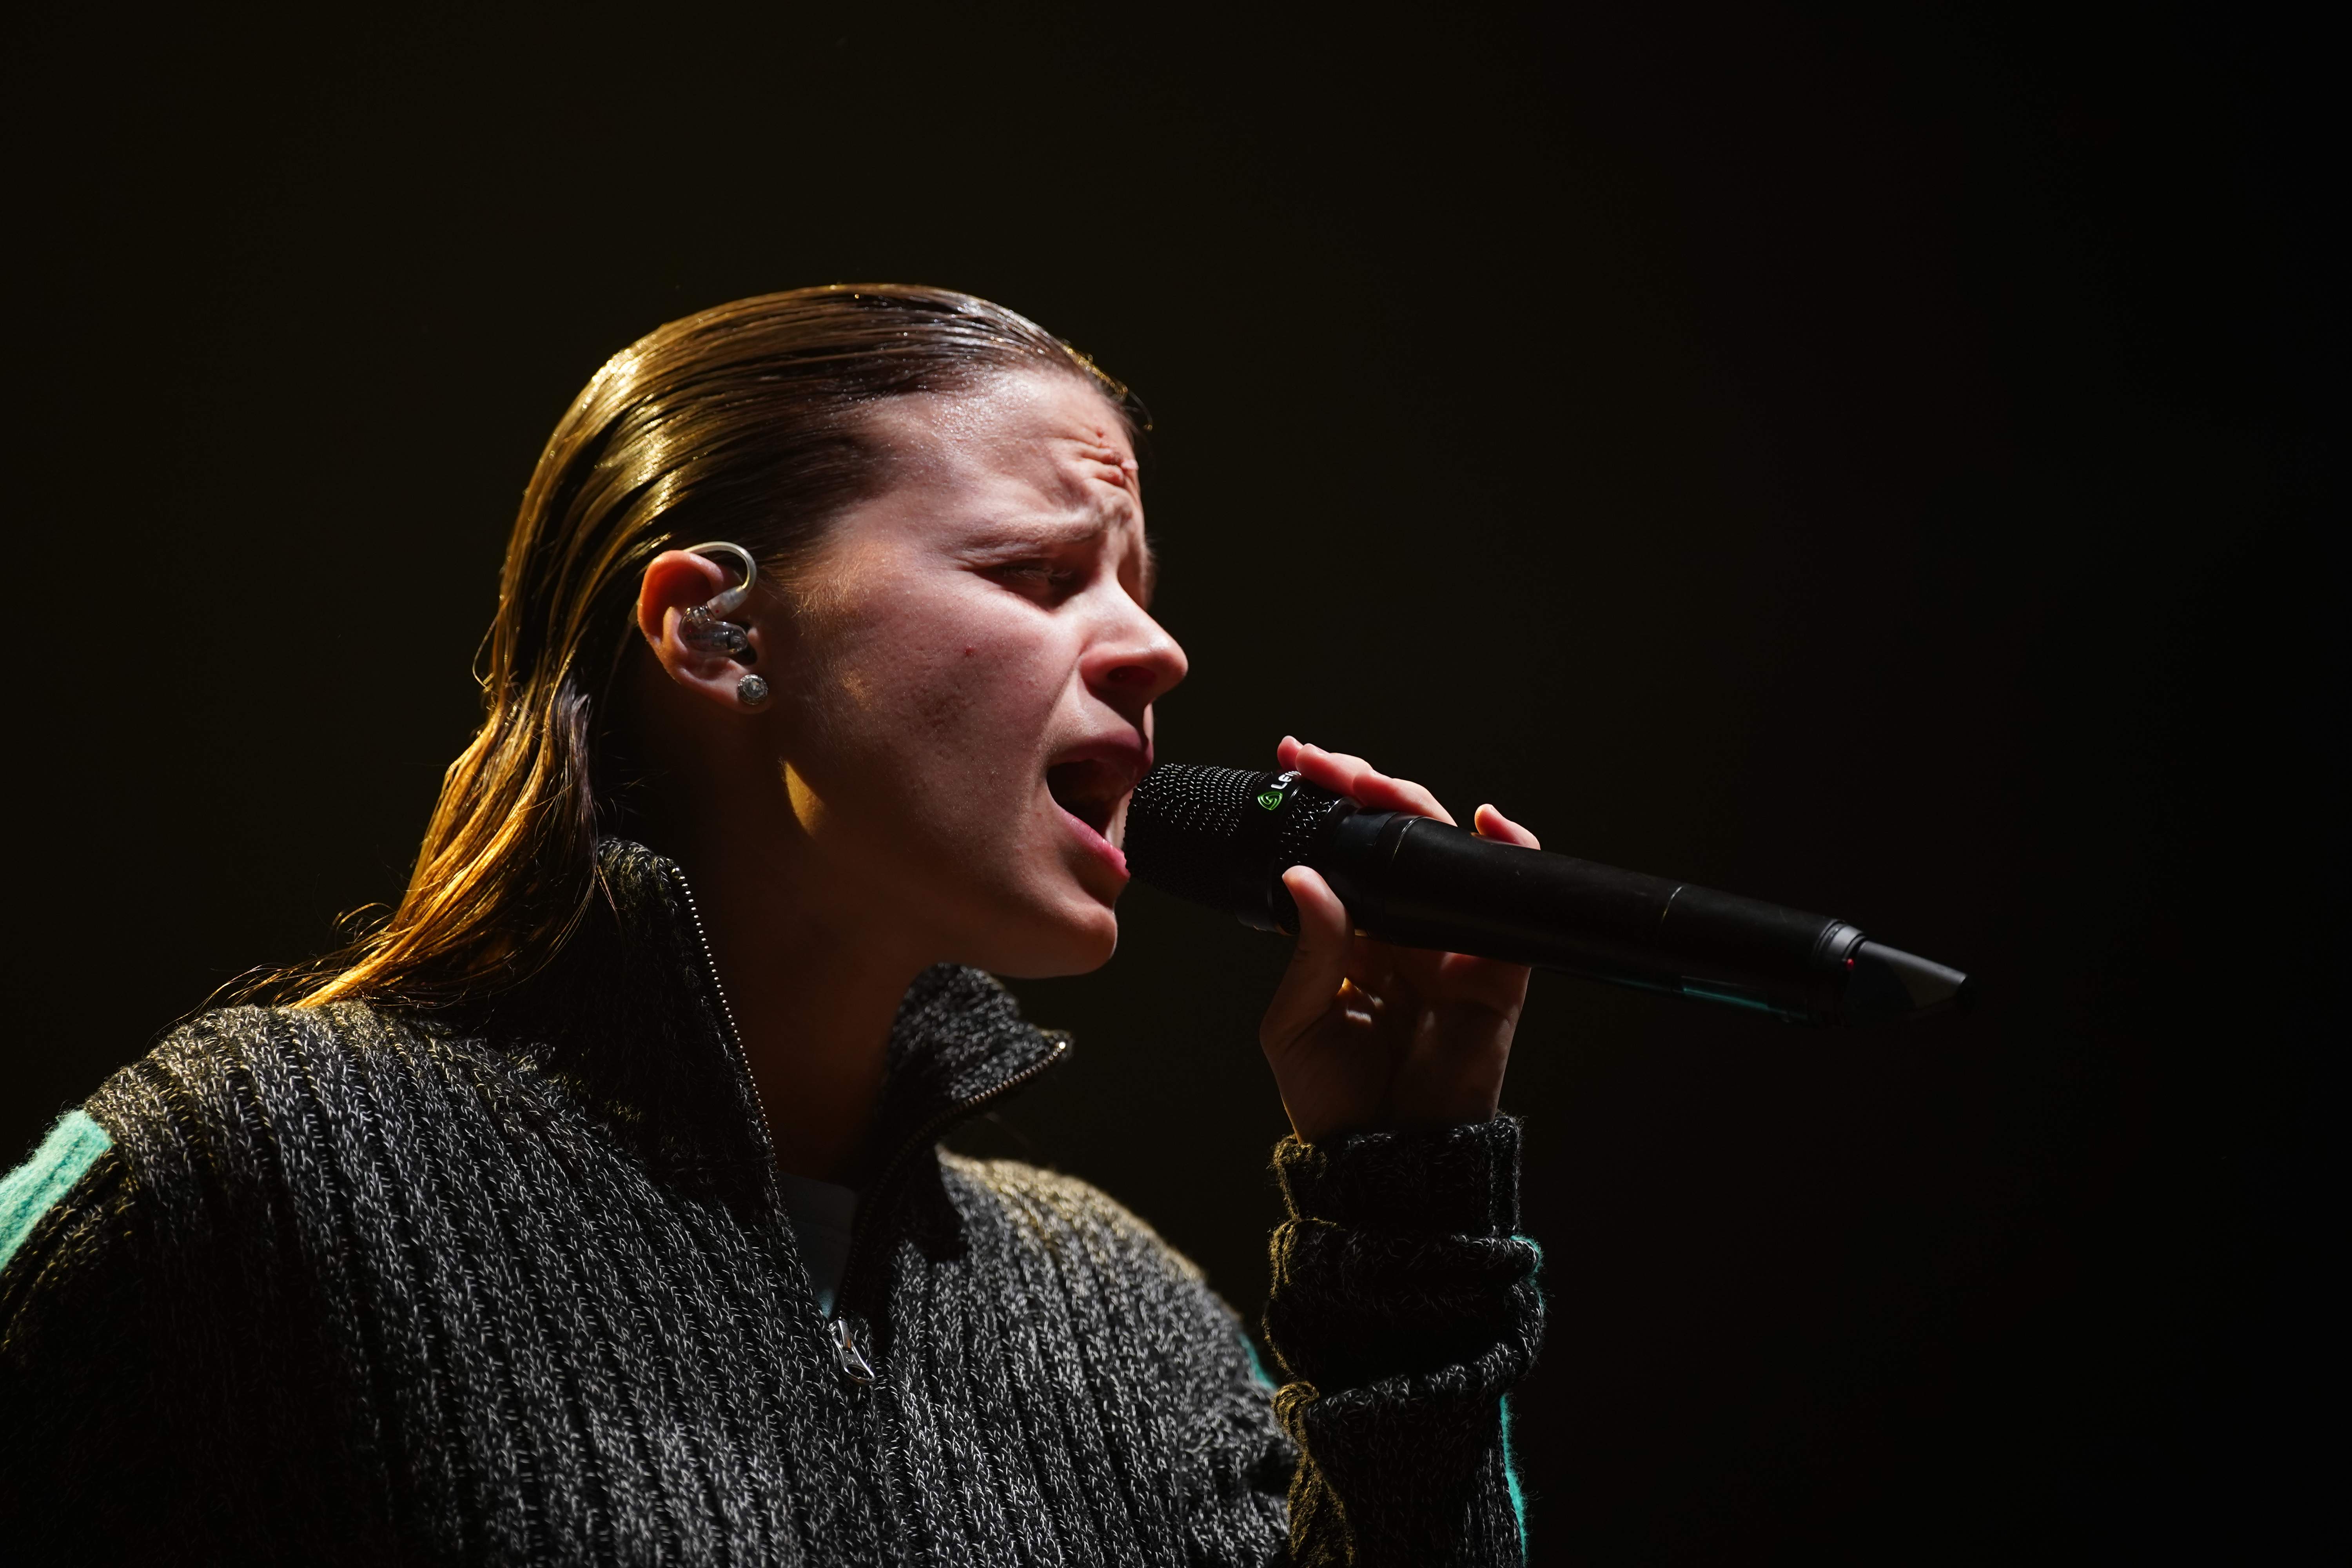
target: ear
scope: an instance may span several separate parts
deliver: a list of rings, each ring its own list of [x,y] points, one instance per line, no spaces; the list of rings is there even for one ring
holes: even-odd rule
[[[764,595],[757,590],[728,619],[745,629],[751,647],[739,656],[691,647],[682,637],[679,626],[686,610],[706,604],[730,585],[733,579],[725,568],[707,556],[674,550],[659,553],[646,567],[635,607],[638,628],[667,676],[679,686],[713,700],[731,711],[748,713],[736,690],[745,673],[757,667],[763,649]]]

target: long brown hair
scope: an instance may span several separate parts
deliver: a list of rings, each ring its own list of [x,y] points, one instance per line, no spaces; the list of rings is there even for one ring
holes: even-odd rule
[[[487,995],[538,973],[578,926],[594,896],[596,839],[611,826],[618,787],[605,699],[635,635],[634,605],[644,567],[661,551],[713,538],[735,541],[781,577],[811,554],[833,517],[885,483],[887,457],[866,416],[877,400],[917,393],[960,393],[995,373],[1050,367],[1083,375],[1132,420],[1130,395],[1075,350],[1019,314],[969,295],[919,287],[839,285],[739,300],[662,326],[614,356],[592,378],[561,419],[529,482],[504,562],[497,614],[488,639],[484,725],[446,773],[404,896],[387,920],[344,951],[290,978],[303,1005],[359,997],[429,1006]]]

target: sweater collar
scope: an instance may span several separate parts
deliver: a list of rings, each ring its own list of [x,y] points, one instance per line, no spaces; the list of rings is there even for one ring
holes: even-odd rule
[[[521,1003],[525,1053],[665,1179],[736,1200],[776,1200],[773,1148],[685,876],[674,861],[627,839],[607,839],[598,851],[599,894],[582,929]],[[884,1090],[852,1184],[878,1187],[960,1120],[1017,1089],[1067,1056],[1069,1037],[1029,1025],[1003,984],[979,970],[944,963],[924,972],[908,990],[891,1031]]]

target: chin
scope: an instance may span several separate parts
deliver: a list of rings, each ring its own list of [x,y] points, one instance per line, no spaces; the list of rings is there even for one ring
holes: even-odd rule
[[[1044,979],[1088,973],[1105,965],[1116,952],[1118,933],[1116,911],[1108,906],[1094,904],[1087,910],[1054,910],[1055,918],[1037,921],[1017,936],[1008,930],[989,944],[991,958],[975,961],[977,966],[1010,978]]]

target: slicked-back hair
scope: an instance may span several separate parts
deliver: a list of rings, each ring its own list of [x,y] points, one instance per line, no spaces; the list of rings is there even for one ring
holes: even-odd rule
[[[528,485],[506,554],[482,679],[485,722],[446,773],[404,897],[387,919],[344,951],[284,980],[305,1005],[352,997],[431,1007],[495,994],[544,968],[580,923],[594,894],[596,839],[615,819],[610,693],[635,631],[635,608],[644,569],[662,551],[721,538],[750,549],[764,573],[789,582],[841,512],[887,483],[890,452],[868,416],[879,400],[918,394],[958,395],[1003,373],[1046,369],[1079,375],[1137,424],[1131,395],[1071,346],[1011,310],[952,290],[900,285],[836,285],[746,298],[664,325],[612,356],[560,419]]]

